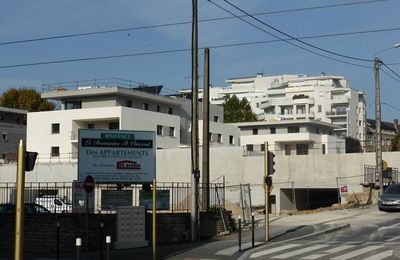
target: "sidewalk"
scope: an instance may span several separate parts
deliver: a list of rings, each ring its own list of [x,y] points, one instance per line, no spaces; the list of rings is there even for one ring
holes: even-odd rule
[[[305,234],[309,234],[333,227],[338,225],[329,222],[331,222],[339,220],[344,223],[352,217],[370,213],[377,210],[375,206],[369,206],[364,208],[360,208],[339,210],[327,210],[310,214],[302,214],[298,213],[287,216],[270,216],[270,239],[273,241],[279,241],[287,239],[294,236],[301,236]],[[232,259],[232,256],[237,253],[238,245],[238,234],[234,233],[224,237],[220,237],[198,242],[192,242],[163,245],[158,246],[157,251],[158,259],[197,259],[201,258],[216,259]],[[121,250],[112,250],[110,259],[152,259],[152,247]],[[264,240],[264,219],[257,218],[258,228],[256,228],[255,240],[262,244]],[[251,247],[251,230],[244,230],[242,234],[242,249],[246,251],[246,245]],[[44,255],[25,254],[25,259],[55,259],[55,254],[43,256]],[[82,252],[81,259],[100,259],[100,251],[86,253]],[[76,259],[76,253],[71,253],[67,254],[61,253],[61,259]],[[11,254],[6,258],[0,254],[0,259],[13,259]],[[216,256],[216,252],[229,252],[224,255],[222,254]],[[104,250],[104,258],[106,253]]]

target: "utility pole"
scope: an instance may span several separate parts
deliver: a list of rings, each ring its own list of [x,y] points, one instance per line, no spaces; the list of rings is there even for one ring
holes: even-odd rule
[[[376,145],[375,149],[376,165],[376,172],[375,179],[377,175],[378,177],[379,175],[379,184],[380,190],[379,194],[382,195],[383,191],[383,187],[382,164],[382,144],[381,121],[381,109],[380,86],[380,81],[379,72],[381,61],[379,58],[375,57],[374,60],[374,64],[375,86],[375,106],[376,128]]]
[[[203,201],[203,207],[208,213],[210,205],[210,175],[209,168],[210,170],[209,161],[209,101],[209,86],[210,78],[209,74],[210,70],[209,61],[209,48],[204,48],[204,56],[203,91],[203,145],[202,152],[203,156],[202,177],[203,193],[202,191],[203,198],[202,203]]]
[[[199,166],[199,151],[198,128],[198,27],[197,4],[197,0],[192,0],[192,108],[191,135],[191,159],[192,165],[191,188],[192,192],[191,193],[192,197],[191,206],[191,241],[197,241],[197,233],[199,221],[198,220],[198,201],[199,179],[200,175]]]

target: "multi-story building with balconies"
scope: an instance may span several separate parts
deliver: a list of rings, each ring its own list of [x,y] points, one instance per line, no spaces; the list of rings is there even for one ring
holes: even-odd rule
[[[285,120],[301,120],[305,119],[316,120],[329,123],[338,126],[334,130],[336,136],[341,137],[349,136],[358,139],[365,149],[366,131],[366,101],[364,93],[350,88],[348,82],[344,77],[338,76],[329,76],[322,74],[321,76],[309,77],[302,75],[292,75],[268,76],[258,75],[254,77],[250,77],[229,79],[226,82],[232,85],[225,88],[215,88],[210,93],[210,98],[212,103],[221,104],[232,95],[236,95],[239,99],[246,98],[250,103],[253,110],[258,116],[261,121],[271,122]]]

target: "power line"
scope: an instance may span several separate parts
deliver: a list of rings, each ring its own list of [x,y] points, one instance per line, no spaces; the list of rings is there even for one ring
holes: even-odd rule
[[[191,21],[184,21],[180,22],[151,25],[135,27],[131,27],[114,29],[98,31],[78,33],[72,34],[60,35],[45,37],[12,41],[0,42],[0,45],[9,45],[40,41],[60,39],[67,38],[87,36],[104,34],[121,32],[156,28],[174,26],[191,24]],[[335,4],[329,5],[324,5],[301,8],[281,10],[269,12],[264,12],[252,14],[252,16],[259,16],[277,14],[293,12],[322,9],[339,7],[356,5],[369,4],[379,2],[384,2],[389,0],[371,0],[367,1],[362,1],[350,3]],[[209,19],[199,20],[199,23],[205,22],[225,20],[232,19],[236,19],[236,16],[226,16],[228,17],[211,18]],[[246,17],[249,15],[242,15],[241,17]]]
[[[383,69],[381,69],[382,72],[395,81],[399,83],[400,83],[400,80],[396,78]]]
[[[386,105],[398,111],[400,111],[400,109],[389,104],[385,102],[381,103],[384,105]]]
[[[135,53],[129,54],[111,55],[107,56],[89,57],[73,59],[60,60],[52,61],[47,61],[30,63],[18,64],[0,66],[0,69],[10,68],[21,67],[34,66],[43,65],[56,64],[74,62],[86,61],[97,60],[128,57],[138,56],[151,55],[159,54],[174,53],[181,52],[190,51],[190,49],[177,49],[175,50],[169,50],[157,51],[149,52]]]
[[[240,17],[223,7],[215,3],[210,0],[206,0],[208,1],[219,8],[235,16],[239,19],[248,24],[266,33],[271,36],[280,40],[280,41],[284,41],[289,44],[306,51],[311,53],[328,59],[347,64],[360,67],[366,68],[370,68],[370,67],[354,63],[341,60],[331,57],[325,55],[312,50],[310,50],[304,47],[291,42],[290,40],[293,40],[303,42],[298,39],[291,36],[289,36],[290,38],[289,40],[285,39],[267,31],[260,27]]]
[[[400,79],[400,75],[397,73],[386,64],[382,61],[381,60],[381,64],[388,69],[395,75]]]
[[[222,0],[231,6],[255,20],[271,29],[288,37],[292,39],[310,47],[326,53],[344,58],[350,59],[358,61],[371,62],[374,60],[361,58],[345,55],[331,51],[325,49],[308,43],[290,35],[282,31],[271,25],[270,25],[263,21],[255,17],[237,6],[226,0]],[[212,1],[210,0],[206,0],[213,4],[226,11],[228,11],[227,10],[216,4]],[[240,20],[248,22],[247,21],[243,19]],[[232,14],[234,13],[229,12]]]

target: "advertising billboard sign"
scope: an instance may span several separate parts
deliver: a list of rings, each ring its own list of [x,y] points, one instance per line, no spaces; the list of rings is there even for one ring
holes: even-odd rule
[[[93,177],[96,183],[151,183],[155,176],[155,158],[156,152],[155,147],[155,133],[151,131],[139,131],[109,130],[79,129],[78,172],[78,180],[84,180],[89,175]]]

